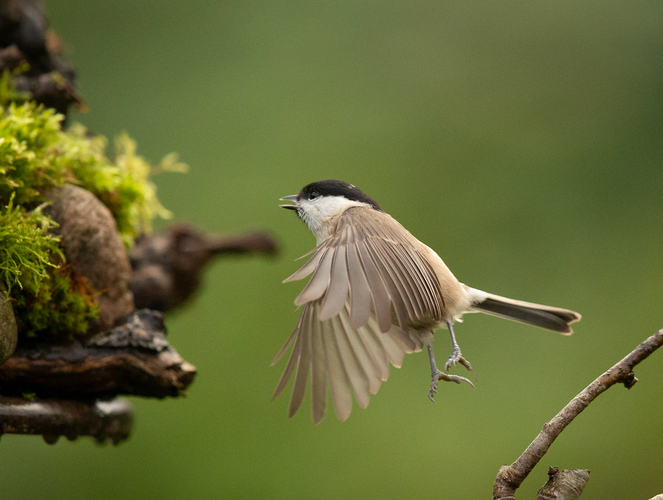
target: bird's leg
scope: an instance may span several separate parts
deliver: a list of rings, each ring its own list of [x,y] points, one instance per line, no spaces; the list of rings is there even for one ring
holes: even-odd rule
[[[445,372],[448,373],[451,366],[455,366],[458,362],[474,374],[474,371],[470,363],[463,357],[459,346],[456,340],[453,328],[452,322],[445,320],[449,330],[452,342],[452,351],[445,365]]]
[[[435,362],[432,345],[428,345],[428,349],[432,378],[430,390],[428,396],[430,400],[434,402],[434,394],[437,393],[437,382],[440,380],[457,383],[466,382],[473,387],[475,386],[471,381],[464,377],[454,375],[450,375],[440,371],[437,367]]]

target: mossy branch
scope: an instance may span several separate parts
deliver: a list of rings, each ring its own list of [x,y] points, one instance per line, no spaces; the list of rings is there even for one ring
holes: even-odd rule
[[[20,105],[11,102],[7,108],[0,111],[0,174],[4,175],[0,181],[0,206],[6,205],[13,194],[16,206],[35,206],[45,201],[45,194],[50,188],[68,183],[76,184],[93,193],[111,210],[122,238],[128,247],[138,234],[150,232],[152,219],[156,216],[167,218],[171,215],[158,201],[155,186],[150,180],[150,176],[158,172],[169,171],[184,172],[187,167],[171,152],[154,168],[142,157],[136,154],[136,144],[125,132],[116,139],[113,161],[104,154],[108,142],[104,136],[90,134],[81,124],[73,124],[66,133],[59,129],[64,116],[33,102],[27,102]]]
[[[137,145],[125,132],[116,139],[114,158],[110,159],[105,154],[107,143],[106,137],[91,134],[81,125],[73,125],[67,132],[60,130],[65,116],[32,101],[20,103],[12,102],[0,107],[0,280],[6,284],[8,296],[12,297],[21,335],[31,336],[47,330],[50,337],[70,336],[85,333],[89,325],[98,315],[95,290],[91,290],[83,278],[62,267],[66,260],[58,244],[58,238],[49,233],[57,226],[46,210],[42,213],[41,208],[55,189],[66,184],[74,184],[92,193],[109,209],[125,248],[130,248],[137,234],[150,233],[153,217],[169,218],[171,214],[158,201],[155,186],[149,178],[156,171],[186,171],[186,165],[178,162],[175,154],[168,154],[155,168],[136,153]],[[6,73],[0,80],[0,103],[14,95]]]

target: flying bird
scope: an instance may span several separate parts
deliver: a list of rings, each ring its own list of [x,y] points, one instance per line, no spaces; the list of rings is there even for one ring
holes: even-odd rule
[[[420,351],[426,345],[431,368],[431,382],[428,396],[433,402],[439,380],[474,385],[467,378],[447,373],[451,367],[460,364],[472,372],[472,366],[462,354],[454,334],[453,323],[469,312],[481,312],[529,324],[568,335],[572,333],[570,324],[580,320],[582,316],[574,311],[505,298],[476,289],[459,282],[435,251],[422,243],[383,210],[377,202],[353,185],[339,180],[324,180],[308,184],[298,194],[280,198],[293,203],[279,206],[295,211],[316,237],[316,247],[303,257],[311,256],[305,265],[283,282],[292,282],[313,275],[295,301],[296,306],[304,306],[296,328],[271,364],[276,364],[294,343],[291,354],[273,397],[279,396],[294,372],[294,384],[287,415],[293,416],[301,405],[309,376],[311,381],[311,416],[317,425],[326,413],[328,385],[337,419],[345,421],[351,413],[353,395],[359,406],[365,409],[371,396],[389,376],[389,363],[400,368],[405,354]],[[451,337],[452,349],[442,372],[436,366],[432,344],[434,330],[447,326]]]

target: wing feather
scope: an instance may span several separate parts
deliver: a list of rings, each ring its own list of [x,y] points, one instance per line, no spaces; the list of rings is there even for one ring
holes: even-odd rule
[[[291,417],[296,413],[300,406],[305,395],[306,383],[308,376],[310,365],[310,359],[311,321],[315,321],[311,314],[311,309],[309,306],[304,313],[303,326],[300,330],[298,341],[301,339],[301,344],[297,361],[297,368],[287,416]]]
[[[407,312],[408,318],[413,320],[421,316],[422,312],[417,301],[416,294],[408,279],[407,274],[401,267],[403,264],[393,250],[394,244],[385,240],[371,239],[372,247],[381,260],[384,267],[387,271],[398,291],[398,295],[402,300]],[[405,325],[401,324],[402,327],[406,327],[407,321]]]
[[[382,334],[385,337],[381,340],[388,357],[389,361],[394,367],[399,368],[401,367],[404,359],[405,353],[403,349],[394,341],[390,333]]]
[[[383,344],[370,328],[363,326],[357,330],[359,334],[360,339],[366,348],[375,364],[381,381],[386,381],[389,375],[389,360]],[[383,333],[378,328],[379,334],[383,336]]]
[[[335,335],[332,329],[332,325],[330,320],[321,323],[322,331],[321,337],[324,348],[326,360],[327,374],[329,379],[335,413],[339,421],[344,421],[349,417],[352,405],[350,384],[347,379],[344,367],[340,358]]]
[[[383,379],[384,382],[389,374],[389,363],[400,368],[400,364],[395,363],[394,360],[402,359],[404,357],[399,354],[399,347],[391,340],[389,332],[383,333],[375,320],[372,317],[364,328],[367,334],[378,347],[380,353],[383,357],[384,362],[386,365],[386,375]]]
[[[321,324],[317,319],[317,312],[315,308],[311,316],[312,320],[310,324],[311,330],[311,354],[310,358],[311,368],[311,414],[314,424],[320,423],[324,416],[326,411],[327,399],[327,374],[326,359],[322,335]]]
[[[414,300],[413,305],[416,316],[412,317],[411,320],[416,320],[422,317],[435,306],[428,301],[428,283],[422,277],[412,261],[411,252],[404,248],[402,244],[397,243],[390,245],[384,245],[385,252],[391,255],[394,265],[401,275],[403,280],[407,285]]]
[[[287,415],[292,416],[298,411],[304,398],[309,372],[311,379],[311,415],[314,423],[319,423],[325,415],[327,403],[327,386],[330,385],[336,417],[343,422],[350,414],[352,406],[352,393],[360,407],[365,408],[369,403],[371,394],[376,394],[382,382],[388,378],[390,361],[396,368],[401,366],[405,353],[418,350],[422,347],[416,333],[406,332],[395,325],[386,333],[382,332],[376,319],[370,318],[365,326],[355,329],[351,324],[349,302],[340,314],[329,320],[319,321],[318,316],[321,300],[305,305],[298,325],[286,345],[294,344],[289,360],[274,393],[274,399],[281,393],[294,373],[294,382]]]
[[[272,400],[279,396],[285,387],[292,374],[299,356],[301,348],[301,336],[298,334],[290,357],[280,380],[278,384],[272,397]],[[299,334],[299,326],[294,330]]]
[[[292,343],[296,338],[300,326],[301,324],[302,319],[301,315],[295,328],[290,336],[286,342],[276,355],[269,366],[273,366],[278,363],[285,353],[289,348]]]
[[[420,275],[420,279],[427,283],[426,289],[429,296],[429,299],[434,306],[434,310],[437,314],[433,317],[437,322],[442,320],[444,304],[444,297],[443,297],[440,283],[431,265],[425,256],[421,252],[417,251],[410,255],[414,262],[414,267]]]
[[[387,332],[391,327],[391,299],[387,288],[383,279],[370,254],[365,241],[361,241],[356,245],[369,287],[371,291],[375,308],[375,312],[381,331]]]
[[[313,272],[317,266],[325,252],[318,250],[316,252],[314,248],[315,253],[301,268],[289,277],[282,281],[285,283],[300,280],[304,278]]]
[[[357,402],[361,408],[367,408],[370,399],[368,378],[358,358],[357,353],[353,348],[343,325],[339,317],[332,318],[332,328],[334,332],[340,360],[343,366],[349,383],[355,396]]]
[[[331,270],[331,281],[323,300],[319,315],[320,321],[324,321],[337,315],[343,309],[347,299],[349,288],[349,282],[346,258],[346,246],[340,246],[335,249],[333,259]]]
[[[391,298],[391,302],[395,310],[399,325],[404,329],[407,325],[407,321],[408,313],[403,296],[396,283],[388,267],[384,262],[371,239],[366,239],[366,247],[371,258],[379,271]]]
[[[441,321],[444,303],[438,278],[430,265],[419,249],[420,242],[401,226],[397,232],[395,224],[383,224],[378,227],[371,221],[372,234],[380,234],[379,239],[384,244],[383,248],[391,253],[394,265],[401,269],[410,284],[415,297],[422,308],[423,314],[432,314],[432,318],[436,321]]]
[[[323,296],[329,284],[331,269],[334,253],[333,248],[324,248],[324,254],[320,259],[318,266],[313,273],[313,275],[308,283],[300,294],[295,300],[295,305],[299,306],[305,303],[314,301]]]
[[[351,303],[350,314],[351,324],[354,329],[358,328],[367,322],[371,311],[372,297],[365,272],[360,259],[356,244],[348,244],[346,254],[347,268],[350,284]]]
[[[368,389],[371,394],[376,394],[381,384],[381,379],[380,370],[364,343],[362,339],[362,333],[356,330],[352,327],[348,317],[347,309],[338,316],[341,322],[347,338],[353,352],[354,352],[359,364],[367,378],[368,385]]]

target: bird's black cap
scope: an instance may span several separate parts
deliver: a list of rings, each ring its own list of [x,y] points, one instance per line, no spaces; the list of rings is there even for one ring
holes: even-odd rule
[[[309,184],[302,189],[298,195],[298,199],[308,199],[315,198],[317,193],[318,196],[342,196],[350,200],[365,203],[373,207],[374,209],[382,211],[381,207],[377,202],[353,185],[344,181],[330,179],[314,182]]]

